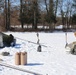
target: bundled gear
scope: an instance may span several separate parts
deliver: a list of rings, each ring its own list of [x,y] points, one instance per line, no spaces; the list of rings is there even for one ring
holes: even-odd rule
[[[16,42],[16,40],[12,34],[8,35],[4,34],[5,33],[0,33],[0,46],[1,48],[7,46],[7,47],[14,46],[15,46]]]
[[[69,44],[65,47],[71,51],[69,52],[76,55],[76,42],[73,42]]]

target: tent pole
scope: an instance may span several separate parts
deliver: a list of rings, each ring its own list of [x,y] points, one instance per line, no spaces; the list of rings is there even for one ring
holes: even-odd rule
[[[66,31],[65,36],[66,43],[65,47],[66,49],[67,44],[68,46],[67,39],[67,33]]]

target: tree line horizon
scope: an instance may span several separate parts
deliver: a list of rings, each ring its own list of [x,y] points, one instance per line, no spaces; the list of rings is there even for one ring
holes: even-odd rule
[[[20,3],[18,4],[13,5],[15,4],[13,3],[16,3],[17,0],[0,0],[0,24],[1,22],[0,27],[4,28],[2,29],[10,30],[13,24],[14,26],[18,25],[21,25],[21,28],[24,29],[24,25],[27,25],[27,29],[30,24],[32,27],[32,29],[38,29],[38,27],[36,26],[41,25],[43,26],[43,30],[45,25],[46,26],[50,27],[49,28],[49,30],[56,29],[54,28],[58,25],[63,25],[63,29],[68,28],[68,29],[72,28],[76,28],[76,0],[66,0],[66,3],[65,0],[19,0]]]

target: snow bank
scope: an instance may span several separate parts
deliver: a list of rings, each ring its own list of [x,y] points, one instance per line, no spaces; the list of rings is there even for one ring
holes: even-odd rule
[[[40,43],[47,46],[48,47],[43,47],[42,45],[42,52],[37,52],[37,49],[38,45],[31,43],[29,43],[29,42],[18,39],[17,38],[17,43],[15,47],[6,47],[2,49],[0,49],[0,53],[4,51],[6,51],[10,52],[10,56],[1,56],[0,54],[0,58],[3,59],[4,64],[5,63],[11,64],[9,65],[14,65],[14,66],[29,70],[30,71],[36,72],[41,74],[44,75],[76,75],[76,56],[69,53],[65,48],[65,43],[66,45],[65,38],[65,33],[39,33]],[[24,33],[20,32],[8,32],[5,34],[10,34],[10,33],[14,35],[16,37],[17,37],[27,40],[31,41],[36,43],[37,41],[37,37],[35,32],[22,32]],[[28,56],[27,58],[28,60],[27,59],[28,64],[23,66],[21,65],[17,66],[16,64],[15,66],[15,58],[14,56],[16,52],[20,52],[21,51],[26,51]],[[15,74],[20,75],[33,75],[31,74],[25,73],[14,69],[3,67],[5,66],[0,66],[0,75],[17,75]],[[70,43],[76,40],[75,36],[74,36],[73,32],[68,32],[68,38],[67,36],[68,40],[67,39],[68,43]]]

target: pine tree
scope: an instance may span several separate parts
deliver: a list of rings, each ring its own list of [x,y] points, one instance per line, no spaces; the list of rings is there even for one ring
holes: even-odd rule
[[[30,24],[30,19],[29,21],[30,17],[30,12],[31,12],[29,8],[31,6],[29,5],[30,1],[28,0],[20,0],[20,18],[19,19],[21,23],[22,27],[23,28],[24,28],[24,24]]]
[[[54,5],[53,0],[49,0],[49,7],[48,18],[47,17],[49,25],[49,29],[52,29],[53,26],[51,25],[56,21],[55,18],[54,9]]]
[[[39,13],[38,0],[32,0],[32,4],[31,9],[32,13],[31,17],[32,16],[31,18],[32,22],[32,27],[33,29],[37,29],[37,25],[39,18],[40,14]]]

